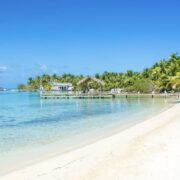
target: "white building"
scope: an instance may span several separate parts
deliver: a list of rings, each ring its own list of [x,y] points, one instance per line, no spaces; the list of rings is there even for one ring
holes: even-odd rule
[[[122,89],[116,88],[118,89],[111,89],[111,93],[114,94],[121,94],[123,91],[123,89]]]
[[[69,91],[73,90],[73,87],[71,83],[61,83],[53,82],[51,83],[52,87],[51,90],[56,91]]]

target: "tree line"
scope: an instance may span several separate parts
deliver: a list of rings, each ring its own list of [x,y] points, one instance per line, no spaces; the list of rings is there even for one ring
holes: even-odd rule
[[[95,74],[95,77],[105,82],[102,88],[97,83],[93,82],[89,84],[90,88],[97,89],[105,90],[107,91],[113,89],[117,89],[119,88],[129,92],[136,91],[146,93],[154,91],[158,92],[169,91],[173,91],[175,92],[180,91],[180,56],[176,53],[177,54],[172,54],[169,58],[161,60],[157,62],[150,68],[146,68],[141,72],[135,72],[129,69],[127,72],[123,73],[108,72],[106,71],[102,74]],[[31,77],[29,78],[27,84],[19,84],[17,88],[21,91],[35,91],[39,89],[40,85],[46,90],[51,90],[51,82],[72,83],[74,90],[80,90],[81,87],[78,87],[77,83],[85,77],[82,75],[65,74],[61,75],[54,74],[52,75],[45,74],[41,76]]]

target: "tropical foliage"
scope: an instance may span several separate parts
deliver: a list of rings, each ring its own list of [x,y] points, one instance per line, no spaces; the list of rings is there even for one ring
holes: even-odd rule
[[[129,91],[152,92],[150,91],[154,90],[158,92],[169,91],[180,91],[180,56],[177,54],[172,54],[168,59],[160,61],[154,64],[151,68],[147,68],[140,72],[133,72],[131,69],[124,73],[105,72],[102,74],[95,74],[95,77],[105,82],[104,86],[100,89],[108,90],[120,88]],[[38,90],[42,85],[45,90],[50,90],[51,88],[50,82],[62,82],[60,83],[66,82],[73,84],[75,90],[79,89],[77,83],[85,77],[82,75],[62,74],[64,75],[59,76],[55,74],[52,75],[45,74],[41,76],[37,76],[34,78],[29,78],[26,86],[22,84],[18,86],[18,90]],[[100,88],[97,83],[91,83],[91,87],[95,89],[99,89]]]

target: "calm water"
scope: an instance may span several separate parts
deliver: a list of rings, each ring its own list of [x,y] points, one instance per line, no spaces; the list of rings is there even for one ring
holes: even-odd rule
[[[32,161],[38,158],[42,158],[53,152],[61,152],[91,141],[105,136],[122,128],[124,128],[163,110],[171,105],[166,99],[136,98],[131,98],[127,99],[123,98],[113,99],[75,99],[41,100],[37,93],[0,93],[0,174],[6,169],[7,170],[13,168],[13,164],[17,166],[17,158],[20,165],[24,161],[28,162],[28,159]]]

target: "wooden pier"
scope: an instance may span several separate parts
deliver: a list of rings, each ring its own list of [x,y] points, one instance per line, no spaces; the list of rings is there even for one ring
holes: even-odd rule
[[[115,98],[122,97],[129,98],[133,98],[137,97],[141,98],[145,97],[154,98],[171,98],[169,97],[179,98],[179,94],[147,94],[129,93],[114,94],[109,92],[98,92],[92,93],[72,92],[40,92],[40,97],[43,99],[68,99],[72,98],[81,99],[100,99]]]
[[[107,93],[76,93],[78,92],[70,93],[61,93],[53,92],[55,93],[49,92],[42,92],[44,93],[40,93],[40,97],[43,99],[68,99],[72,98],[81,99],[88,99],[86,98],[97,99],[95,98],[99,99],[112,98],[114,97],[114,95]]]

